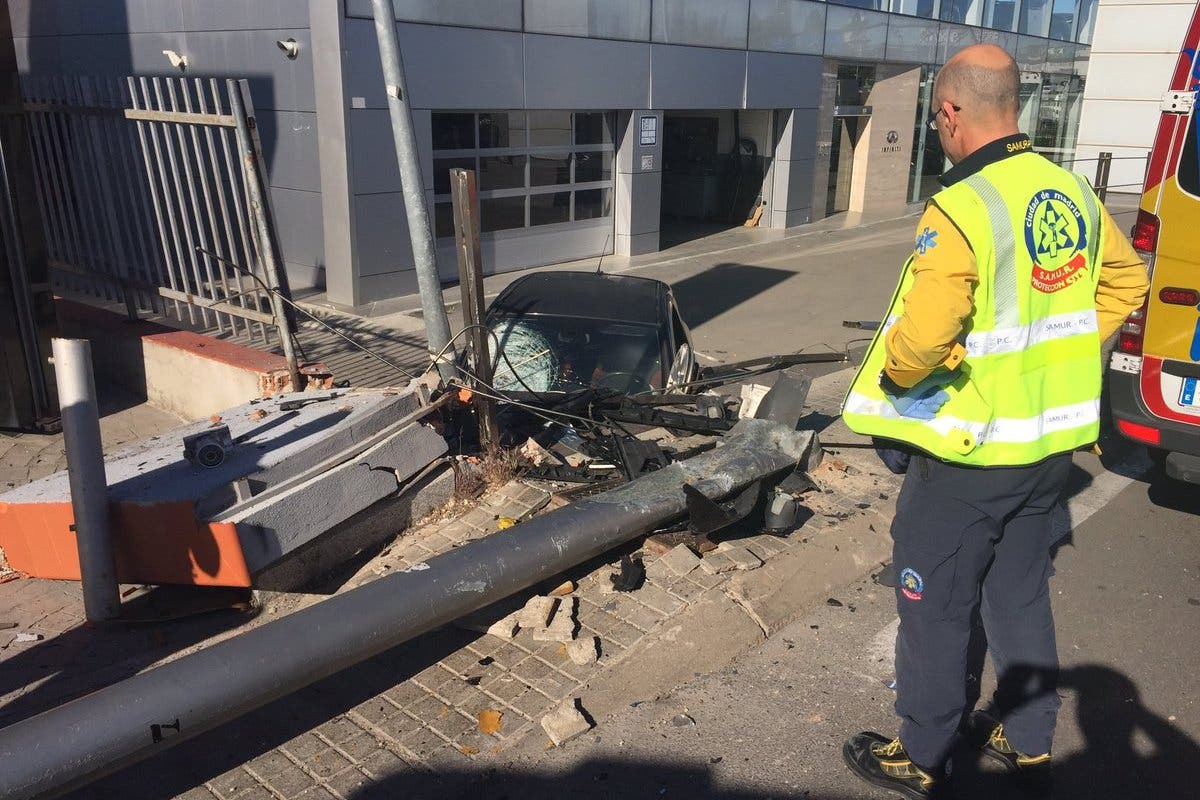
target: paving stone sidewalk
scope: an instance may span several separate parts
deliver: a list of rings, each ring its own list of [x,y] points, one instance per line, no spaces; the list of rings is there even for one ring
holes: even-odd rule
[[[678,554],[659,560],[649,549],[641,553],[648,569],[644,584],[634,592],[614,592],[609,577],[617,566],[619,553],[571,572],[578,601],[578,637],[596,637],[601,655],[594,664],[575,664],[563,642],[536,640],[532,631],[523,628],[510,640],[489,634],[464,634],[466,643],[386,685],[382,691],[351,704],[332,703],[335,711],[292,739],[247,752],[248,760],[216,775],[208,774],[179,796],[189,798],[349,798],[364,787],[380,785],[406,773],[475,770],[531,748],[536,752],[549,743],[539,721],[544,714],[577,697],[588,707],[589,688],[605,677],[640,668],[635,653],[662,640],[687,610],[703,603],[734,603],[725,593],[738,569],[717,570],[722,559],[744,559],[743,566],[754,567],[803,548],[818,546],[853,518],[872,514],[881,537],[899,481],[884,472],[867,450],[831,451],[817,475],[824,491],[804,497],[814,517],[788,539],[759,535],[726,544],[695,564]],[[171,627],[144,629],[110,642],[79,634],[77,586],[65,583],[20,581],[55,599],[62,607],[30,627],[43,631],[47,641],[34,644],[47,662],[72,654],[97,667],[36,675],[37,659],[12,657],[30,646],[12,644],[0,652],[0,667],[17,662],[23,671],[3,685],[23,684],[0,696],[0,718],[21,710],[20,695],[34,690],[44,702],[56,682],[64,698],[218,641],[323,599],[320,595],[271,595],[256,618],[239,621],[217,616],[189,636],[173,636]],[[479,537],[505,534],[498,526],[502,517],[525,520],[551,500],[545,489],[515,480],[457,519],[431,522],[408,532],[359,569],[339,591],[415,565]],[[80,796],[148,796],[135,768],[108,779]],[[837,407],[847,375],[818,378],[809,399],[819,414]],[[98,668],[102,661],[114,658],[113,647],[140,654],[114,670]],[[480,727],[481,712],[500,712],[499,728],[486,733]],[[492,621],[524,603],[527,593],[494,609]],[[851,436],[834,425],[822,436],[835,440]],[[11,585],[0,585],[0,604],[4,596]],[[52,655],[56,638],[64,649]]]

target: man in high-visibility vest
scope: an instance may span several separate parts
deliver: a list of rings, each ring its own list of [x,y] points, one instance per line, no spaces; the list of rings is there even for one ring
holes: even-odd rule
[[[916,241],[887,314],[846,397],[842,413],[848,426],[910,456],[892,530],[900,623],[896,647],[898,737],[863,732],[848,739],[842,752],[850,769],[867,781],[915,799],[945,788],[948,759],[965,717],[968,647],[974,610],[980,609],[1000,686],[992,706],[998,719],[979,717],[987,740],[983,753],[1019,775],[1045,785],[1058,706],[1054,683],[1058,665],[1048,586],[1054,531],[1050,516],[1062,493],[1075,451],[1098,437],[1102,372],[1101,345],[1143,301],[1148,285],[1145,267],[1085,180],[1036,154],[1018,126],[1019,71],[1011,56],[993,45],[975,45],[951,57],[935,79],[931,122],[952,165],[918,223]]]

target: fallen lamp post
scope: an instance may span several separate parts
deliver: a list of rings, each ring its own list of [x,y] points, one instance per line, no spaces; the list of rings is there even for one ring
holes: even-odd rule
[[[815,435],[771,420],[748,419],[740,421],[715,449],[665,467],[611,490],[582,500],[348,592],[0,730],[0,797],[17,798],[59,795],[150,756],[588,560],[684,515],[689,503],[684,484],[714,500],[774,474],[794,470],[815,446]]]

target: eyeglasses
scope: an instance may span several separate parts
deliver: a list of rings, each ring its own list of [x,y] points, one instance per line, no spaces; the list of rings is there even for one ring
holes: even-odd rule
[[[938,108],[936,111],[930,114],[927,123],[930,130],[935,132],[938,130],[937,123],[937,118],[938,114],[946,113],[944,108]],[[952,104],[951,107],[955,112],[961,111],[961,107]]]

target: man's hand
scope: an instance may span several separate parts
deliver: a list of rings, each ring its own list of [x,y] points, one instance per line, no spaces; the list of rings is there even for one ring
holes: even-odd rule
[[[943,387],[947,376],[944,372],[941,376],[930,375],[909,389],[903,389],[886,377],[881,381],[881,387],[888,400],[903,417],[925,421],[933,420],[940,408],[949,400],[949,395]]]

